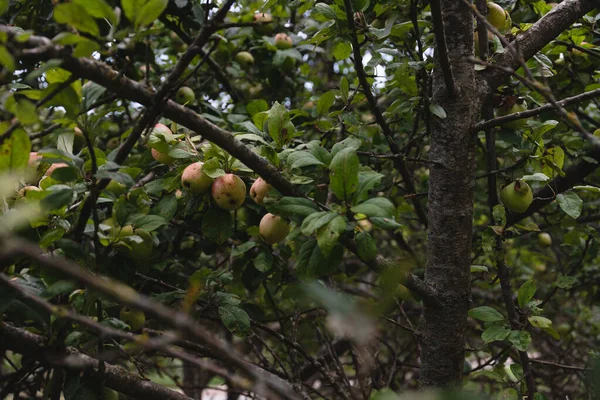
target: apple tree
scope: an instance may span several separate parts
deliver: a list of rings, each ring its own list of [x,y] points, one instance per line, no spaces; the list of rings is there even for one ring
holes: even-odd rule
[[[223,398],[308,399],[412,399],[421,396],[410,391],[435,389],[427,398],[517,399],[598,398],[600,374],[597,348],[600,328],[598,247],[600,134],[600,44],[597,1],[465,0],[276,0],[260,1],[206,0],[0,0],[0,312],[0,399],[198,399],[217,391]]]

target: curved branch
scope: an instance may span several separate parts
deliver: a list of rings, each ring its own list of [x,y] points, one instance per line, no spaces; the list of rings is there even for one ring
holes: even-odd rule
[[[561,33],[565,31],[576,21],[597,6],[597,1],[593,0],[565,0],[557,5],[554,9],[545,15],[507,47],[503,53],[495,55],[491,62],[515,69],[519,67],[520,63],[517,54],[517,47],[525,60],[529,59],[554,39]],[[498,70],[498,69],[489,68],[478,73],[481,79],[488,82],[490,88],[494,88],[501,84],[508,75],[505,71]]]
[[[64,353],[60,353],[49,346],[45,337],[34,334],[24,329],[17,328],[5,323],[0,323],[0,339],[4,348],[35,359],[46,365],[74,370],[97,370],[100,362],[96,359],[83,354],[71,347],[67,348]],[[106,386],[129,396],[151,400],[192,400],[188,396],[174,391],[130,373],[124,369],[104,362],[103,378]]]
[[[449,96],[456,96],[456,88],[449,58],[445,35],[445,30],[442,11],[441,8],[441,0],[432,0],[430,5],[434,26],[434,31],[437,47],[438,57],[444,80]]]

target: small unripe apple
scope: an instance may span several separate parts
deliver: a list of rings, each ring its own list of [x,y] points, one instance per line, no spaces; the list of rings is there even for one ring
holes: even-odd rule
[[[267,195],[271,186],[262,178],[258,178],[253,184],[250,189],[250,196],[257,204],[262,205],[264,204],[264,199]]]
[[[181,180],[182,186],[192,193],[200,194],[205,193],[210,189],[213,183],[213,179],[204,173],[202,170],[204,163],[200,162],[195,163],[191,164],[185,168],[182,174]]]
[[[132,331],[138,331],[144,326],[145,322],[145,315],[143,311],[135,310],[131,309],[128,307],[123,307],[120,312],[119,319],[128,324]]]
[[[113,179],[112,179],[106,187],[105,190],[106,190],[111,193],[112,193],[116,196],[120,196],[122,194],[126,192],[127,188],[125,185]]]
[[[501,30],[505,27],[506,21],[506,16],[505,12],[503,8],[497,4],[490,1],[487,5],[488,9],[487,18],[488,22],[496,28],[496,29]]]
[[[130,236],[125,237],[126,243],[129,245],[130,249],[127,253],[130,258],[140,260],[144,260],[148,259],[151,255],[153,250],[154,243],[152,237],[150,233],[142,229],[134,230],[134,235],[136,235],[142,239],[141,242],[130,239]]]
[[[367,219],[363,219],[358,221],[358,225],[367,232],[369,232],[372,230],[373,226],[373,224]]]
[[[254,59],[253,55],[249,52],[245,51],[240,51],[242,52],[237,53],[235,57],[235,59],[242,68],[247,68],[254,64]]]
[[[551,237],[548,233],[544,232],[543,232],[538,235],[538,242],[540,245],[548,247],[552,245],[552,239]]]
[[[27,197],[27,193],[31,191],[42,191],[42,189],[36,186],[28,185],[29,186],[25,186],[19,190],[17,195],[17,199],[22,199],[26,197]]]
[[[599,137],[600,137],[600,128],[598,129],[596,129],[593,133],[594,136]]]
[[[105,387],[104,386],[103,393],[103,400],[119,400],[119,394],[115,390]]]
[[[195,95],[194,91],[190,88],[186,86],[181,86],[178,90],[175,97],[176,102],[180,104],[188,104],[193,103],[195,99]]]
[[[288,49],[292,47],[293,43],[291,37],[284,33],[279,33],[275,35],[275,39],[274,39],[276,47],[279,49]]]
[[[120,142],[119,138],[115,137],[110,139],[109,139],[106,144],[106,148],[110,150],[113,150],[120,146]]]
[[[167,154],[159,152],[159,151],[153,148],[151,150],[152,157],[157,161],[162,164],[166,165],[170,165],[174,163],[175,159]]]
[[[226,174],[215,179],[212,186],[212,196],[215,202],[220,208],[232,210],[234,209],[238,209],[244,202],[246,194],[246,186],[242,179],[233,174]]]
[[[497,109],[496,114],[498,116],[503,116],[520,112],[526,111],[528,108],[527,104],[523,99],[519,99],[511,106],[504,106]],[[517,120],[511,121],[503,124],[503,127],[514,130],[518,130],[523,128],[527,126],[527,120],[524,118],[522,118]]]
[[[273,18],[271,14],[265,13],[258,13],[253,16],[254,21],[261,24],[255,25],[255,29],[258,33],[265,34],[269,34],[273,32],[274,28]]]
[[[537,263],[533,265],[534,270],[541,273],[545,272],[547,268],[546,264],[542,263]]]
[[[63,163],[57,163],[53,164],[46,170],[45,175],[51,177],[55,170],[62,168],[69,167],[67,164]]]
[[[529,185],[525,182],[517,180],[505,187],[500,192],[500,200],[508,209],[514,212],[521,213],[525,212],[529,207],[533,200],[533,193]]]
[[[289,234],[290,230],[290,226],[287,221],[276,215],[268,213],[261,220],[259,226],[259,233],[263,241],[268,244],[274,244],[279,242],[283,240]]]

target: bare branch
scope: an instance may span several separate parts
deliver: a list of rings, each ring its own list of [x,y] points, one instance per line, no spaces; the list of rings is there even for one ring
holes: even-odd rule
[[[437,54],[447,91],[449,96],[456,96],[456,87],[455,85],[448,53],[445,36],[445,29],[441,7],[441,0],[432,0],[430,4],[434,27],[434,31],[437,47]]]

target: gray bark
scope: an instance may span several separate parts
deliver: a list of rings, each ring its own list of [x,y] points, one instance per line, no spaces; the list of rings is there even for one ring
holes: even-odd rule
[[[444,119],[432,117],[431,158],[436,162],[430,169],[428,255],[425,282],[437,291],[436,303],[426,302],[424,313],[424,325],[422,331],[422,362],[420,379],[422,387],[441,387],[451,385],[461,381],[464,356],[464,337],[469,306],[471,234],[472,228],[475,152],[474,139],[471,128],[478,118],[482,101],[478,98],[473,65],[466,61],[467,57],[473,54],[473,18],[470,10],[462,1],[444,0],[442,4],[447,46],[457,95],[450,97],[446,89],[441,69],[437,65],[433,78],[433,103],[442,107],[448,116]]]

